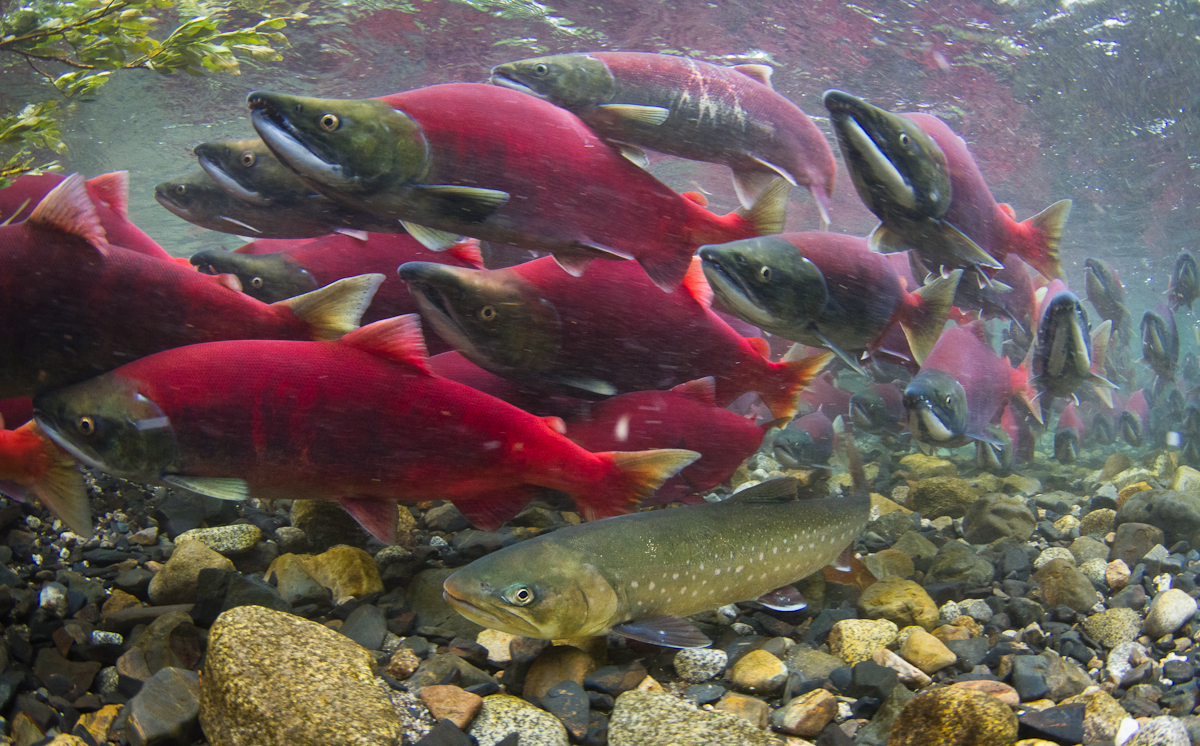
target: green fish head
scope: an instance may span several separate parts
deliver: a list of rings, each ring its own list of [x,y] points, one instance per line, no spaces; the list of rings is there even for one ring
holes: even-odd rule
[[[721,303],[735,315],[752,324],[786,337],[789,331],[807,328],[824,311],[828,298],[828,290],[822,272],[790,242],[778,236],[764,236],[701,247],[699,253],[706,278]]]
[[[167,416],[153,401],[138,393],[136,383],[113,374],[106,374],[88,381],[41,395],[34,399],[34,418],[45,433],[74,457],[85,464],[119,476],[146,479],[157,479],[174,461],[176,450],[176,435]]]
[[[193,255],[188,261],[201,272],[213,275],[232,274],[238,277],[245,294],[266,303],[272,303],[306,293],[318,288],[318,283],[309,271],[280,253],[259,255],[242,254],[220,250],[205,250]]]
[[[232,198],[225,192],[204,172],[200,171],[178,180],[161,182],[155,188],[155,197],[158,202],[174,214],[189,220],[193,217],[220,215]]]
[[[541,298],[515,273],[509,270],[474,270],[427,262],[410,262],[401,265],[399,272],[419,306],[423,319],[429,322],[440,336],[476,364],[489,370],[536,372],[552,366],[560,351],[561,321],[551,302]]]
[[[475,561],[448,577],[444,583],[444,598],[454,609],[467,618],[486,627],[537,639],[574,639],[602,634],[620,620],[620,601],[616,591],[596,568],[556,542],[551,534],[541,539],[538,544],[521,543],[521,552],[499,551]]]
[[[260,138],[205,142],[193,148],[199,164],[214,181],[234,198],[257,205],[298,202],[312,194],[312,190],[303,184],[296,175],[280,162]]]
[[[414,182],[424,176],[430,166],[427,143],[419,125],[409,116],[381,101],[373,99],[354,100],[320,99],[265,92],[252,92],[248,97],[252,123],[262,139],[281,162],[317,191],[361,198]]]
[[[881,109],[842,91],[830,90],[825,92],[823,100],[828,111],[853,182],[862,200],[877,217],[887,222],[890,217],[914,220],[940,217],[948,208],[952,198],[951,182],[945,155],[939,145],[917,124],[907,117]]]
[[[914,438],[922,442],[943,447],[955,447],[967,443],[968,409],[965,390],[960,382],[948,373],[935,369],[922,369],[904,390],[903,403],[910,420],[910,430]]]
[[[575,53],[539,57],[504,64],[492,68],[489,82],[541,98],[568,109],[586,107],[610,102],[615,94],[615,80],[605,63],[591,55]]]

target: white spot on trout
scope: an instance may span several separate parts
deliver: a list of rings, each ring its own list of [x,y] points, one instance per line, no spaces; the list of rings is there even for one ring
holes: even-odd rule
[[[632,581],[631,586],[634,589],[638,589],[639,585],[638,581],[634,580],[636,581]]]
[[[492,440],[494,441],[489,441],[483,444],[484,450],[495,450],[501,446],[501,442],[497,440]]]
[[[741,565],[737,566],[734,572],[739,573],[744,569],[744,565]]]
[[[719,576],[720,575],[722,571],[720,569],[716,569],[714,574],[717,576]]]
[[[759,556],[759,561],[764,561],[765,559],[765,553],[761,553],[760,551]]]
[[[648,590],[652,590],[651,591],[655,589],[655,584],[652,580],[648,585]]]
[[[679,573],[674,573],[672,577],[673,580],[678,580],[679,578]]]

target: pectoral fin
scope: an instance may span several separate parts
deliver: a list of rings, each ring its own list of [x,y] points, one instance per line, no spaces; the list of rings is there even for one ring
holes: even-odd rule
[[[603,104],[598,107],[605,111],[635,122],[642,124],[657,126],[666,121],[670,114],[670,110],[664,107],[629,104]]]
[[[225,478],[197,477],[181,475],[165,475],[162,480],[171,485],[217,499],[233,501],[243,501],[249,499],[249,486],[246,480],[238,478]]]
[[[679,617],[671,615],[664,615],[615,625],[611,630],[615,633],[636,640],[665,647],[680,648],[700,648],[710,646],[713,642],[689,622]]]
[[[825,336],[813,325],[808,331],[816,336],[827,349],[846,364],[854,371],[860,375],[869,378],[869,375],[853,357],[841,349]]]
[[[432,251],[443,251],[462,241],[462,237],[457,234],[430,228],[406,221],[400,221],[405,230],[424,247]]]
[[[465,222],[481,222],[489,217],[508,202],[510,196],[508,192],[498,190],[458,185],[423,185],[412,187],[415,194],[425,202],[426,206],[445,218]]]

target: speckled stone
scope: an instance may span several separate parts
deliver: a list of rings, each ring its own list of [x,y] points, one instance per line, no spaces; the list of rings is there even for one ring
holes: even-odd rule
[[[1016,739],[1018,726],[1017,717],[1010,708],[989,694],[956,687],[936,688],[918,695],[904,707],[897,718],[888,740],[889,746],[996,746],[1012,746]]]
[[[1078,571],[1073,565],[1074,561],[1073,556],[1070,561],[1054,559],[1042,566],[1032,577],[1041,589],[1047,608],[1053,608],[1064,604],[1077,611],[1087,611],[1100,601],[1100,597],[1093,587],[1090,580]]]
[[[915,479],[926,479],[932,477],[957,477],[957,469],[953,462],[920,453],[911,453],[900,459],[900,468],[908,471]]]
[[[402,725],[384,684],[374,676],[374,658],[354,642],[334,630],[302,618],[256,606],[240,606],[220,615],[209,631],[207,655],[200,692],[200,723],[211,746],[395,746],[401,742]]]
[[[1063,700],[1062,705],[1081,703],[1085,704],[1084,725],[1084,742],[1089,743],[1108,741],[1115,739],[1122,723],[1127,716],[1126,712],[1109,692],[1099,689],[1094,689]]]
[[[933,629],[938,623],[938,609],[936,604],[924,589],[914,581],[898,577],[890,577],[882,579],[868,587],[861,595],[858,604],[859,610],[866,616],[872,619],[887,619],[901,627],[913,625],[919,625],[928,630]]]
[[[899,630],[896,624],[888,620],[871,620],[849,619],[836,622],[831,629],[828,640],[831,654],[840,658],[850,665],[870,659],[877,650],[887,647],[897,638]]]
[[[962,518],[968,510],[983,494],[982,490],[963,479],[955,477],[933,477],[919,480],[911,489],[909,497],[909,505],[915,511],[929,518],[948,516],[952,518]]]
[[[759,728],[765,728],[768,724],[771,708],[766,701],[753,696],[728,691],[720,700],[713,705],[714,709],[723,712],[734,715]]]
[[[1145,631],[1153,640],[1165,635],[1172,634],[1190,620],[1197,613],[1197,601],[1181,589],[1174,588],[1165,591],[1155,597],[1146,616],[1144,627]]]
[[[616,701],[609,724],[609,746],[745,746],[780,746],[777,739],[739,717],[719,711],[704,711],[681,699],[664,693],[635,691],[622,694]]]
[[[186,541],[177,545],[169,560],[150,582],[148,592],[150,600],[156,605],[167,605],[193,603],[197,600],[196,596],[197,582],[201,570],[213,568],[227,570],[235,570],[232,562],[199,541]]]
[[[519,636],[498,630],[485,629],[477,635],[476,642],[488,650],[488,662],[497,666],[508,663],[512,660],[510,644]]]
[[[1191,740],[1188,734],[1188,730],[1179,718],[1166,716],[1152,718],[1143,723],[1129,740],[1125,742],[1124,746],[1191,746]]]
[[[1105,535],[1113,530],[1117,511],[1107,508],[1090,511],[1080,520],[1080,535]]]
[[[252,548],[262,540],[262,532],[257,526],[250,524],[234,524],[218,527],[193,529],[180,534],[176,539],[177,544],[186,540],[194,540],[199,541],[218,553],[224,555],[234,555],[247,551]]]
[[[1104,559],[1098,558],[1092,558],[1080,563],[1077,570],[1095,585],[1103,586],[1106,583],[1107,563]]]
[[[1107,564],[1109,548],[1106,544],[1089,536],[1083,535],[1073,541],[1069,549],[1076,561],[1077,565],[1081,565],[1091,559],[1101,559]]]
[[[1128,608],[1119,607],[1109,609],[1089,617],[1083,623],[1084,630],[1096,643],[1106,648],[1113,648],[1122,643],[1134,641],[1138,636],[1141,623],[1140,617],[1136,611]]]
[[[1033,566],[1035,570],[1041,568],[1053,560],[1062,560],[1068,563],[1073,567],[1077,565],[1077,561],[1070,549],[1063,547],[1049,547],[1042,551],[1034,561]]]
[[[675,656],[673,663],[677,674],[685,681],[695,684],[703,683],[719,675],[724,671],[728,661],[728,655],[724,650],[712,648],[689,648],[680,650]]]
[[[1118,591],[1122,589],[1127,585],[1131,575],[1130,567],[1121,559],[1111,560],[1106,566],[1105,577],[1106,584],[1114,591]]]
[[[771,695],[781,691],[788,677],[788,668],[780,659],[768,651],[759,649],[752,651],[738,659],[731,670],[731,678],[735,687],[746,692]]]
[[[1016,690],[1011,686],[1000,681],[984,680],[969,680],[956,682],[952,686],[983,692],[996,698],[1001,702],[1011,707],[1018,707],[1020,703],[1020,698]]]
[[[468,733],[477,740],[479,746],[493,746],[514,732],[518,733],[520,746],[568,746],[568,738],[565,726],[553,715],[532,705],[520,698],[505,694],[495,694],[483,698],[482,706]]]

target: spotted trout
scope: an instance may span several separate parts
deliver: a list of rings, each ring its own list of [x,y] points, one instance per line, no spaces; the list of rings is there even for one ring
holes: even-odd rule
[[[444,584],[444,598],[464,617],[488,627],[539,639],[575,639],[612,633],[666,647],[705,647],[711,640],[683,617],[731,603],[752,600],[778,610],[803,609],[803,597],[790,585],[834,561],[866,526],[871,503],[857,466],[854,496],[797,500],[797,481],[791,478],[768,480],[719,503],[639,513],[565,528],[520,543],[481,558],[448,577]]]

